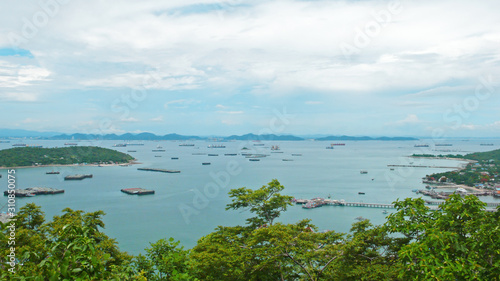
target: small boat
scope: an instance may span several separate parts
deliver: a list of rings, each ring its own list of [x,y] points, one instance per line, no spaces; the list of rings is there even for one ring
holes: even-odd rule
[[[390,168],[391,172],[392,171],[396,170],[394,168]]]
[[[126,152],[138,152],[135,150],[129,150]]]
[[[218,154],[208,154],[208,156],[218,156]]]
[[[326,149],[334,149],[334,147],[332,146],[327,146]]]
[[[176,157],[171,157],[171,160],[178,160],[180,158]]]
[[[387,210],[383,210],[382,212],[383,214],[387,214],[389,212]]]
[[[76,143],[64,143],[64,145],[72,146],[76,146],[78,144]]]
[[[302,154],[290,154],[293,156],[302,156]]]
[[[160,155],[156,155],[153,157],[163,157]]]
[[[359,221],[367,220],[361,216],[354,218]]]
[[[37,196],[33,193],[27,193],[26,192],[25,197],[34,197]]]
[[[235,153],[227,153],[223,155],[227,156],[237,156],[237,154]]]
[[[416,189],[412,189],[412,192],[416,192],[416,193],[420,190]]]
[[[366,174],[369,172],[365,170],[361,170],[360,173],[361,174]]]
[[[125,147],[128,145],[124,144],[114,144],[113,147]]]
[[[295,161],[292,159],[282,159],[282,161]]]
[[[203,162],[202,165],[211,165],[211,163],[209,162]]]
[[[60,174],[60,172],[58,171],[49,171],[51,172],[46,172],[46,174]]]
[[[185,143],[183,144],[179,144],[179,146],[188,147],[194,146],[194,144],[191,144]]]
[[[429,145],[427,144],[418,144],[414,145],[414,147],[429,147]]]
[[[248,160],[250,161],[260,161],[260,159],[252,158],[250,159]]]
[[[365,192],[358,192],[359,195],[365,195]]]
[[[165,150],[163,149],[153,149],[152,152],[165,152]]]

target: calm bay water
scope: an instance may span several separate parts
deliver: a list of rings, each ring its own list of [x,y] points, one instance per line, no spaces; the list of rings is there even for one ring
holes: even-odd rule
[[[181,142],[165,141],[135,141],[131,143],[144,143],[144,146],[113,147],[120,151],[137,150],[129,153],[142,164],[123,167],[118,166],[106,167],[81,166],[46,168],[31,168],[17,169],[17,188],[40,186],[65,189],[65,194],[17,199],[18,209],[30,201],[41,206],[48,219],[60,214],[65,207],[87,211],[103,210],[106,214],[104,218],[106,233],[117,240],[121,249],[132,254],[143,252],[145,247],[161,238],[173,237],[189,248],[195,245],[198,239],[211,232],[219,225],[230,225],[243,224],[249,212],[225,211],[225,205],[230,202],[227,193],[230,189],[239,187],[258,188],[277,178],[285,187],[284,193],[298,198],[331,197],[335,199],[376,203],[390,203],[398,199],[417,196],[410,190],[424,188],[421,179],[424,175],[452,169],[420,168],[396,168],[392,172],[387,165],[392,164],[404,164],[458,167],[462,162],[447,160],[416,159],[405,157],[414,153],[432,153],[433,146],[426,148],[415,148],[416,141],[348,141],[332,150],[324,148],[331,142],[303,141],[298,142],[284,141],[260,142],[265,146],[255,146],[256,142],[224,142],[225,148],[207,148],[212,142],[196,141],[194,147],[180,147]],[[292,223],[308,217],[320,229],[347,232],[357,216],[362,216],[377,224],[384,223],[385,216],[380,209],[330,206],[309,210],[293,205],[279,220],[283,222]],[[493,150],[500,145],[500,140],[488,140],[493,146],[479,146],[486,141],[465,141],[455,140],[452,147],[435,147],[439,149],[461,150],[458,152],[440,152],[444,154]],[[120,188],[141,187],[156,190],[155,195],[133,196],[122,193]],[[137,171],[138,167],[162,168],[182,171],[178,174]],[[63,177],[70,174],[93,174],[93,178],[80,181],[64,181]],[[64,146],[64,141],[26,141],[27,144],[38,144],[47,147]],[[263,153],[269,155],[257,162],[250,162],[241,153]],[[94,145],[111,148],[117,141],[101,141],[97,143],[81,141],[78,146]],[[1,184],[5,191],[7,170],[0,170],[2,175]],[[271,145],[279,145],[282,153],[271,153]],[[45,175],[50,170],[60,171],[61,175]],[[152,152],[160,144],[166,152]],[[0,149],[11,148],[11,144],[0,143]],[[3,196],[0,207],[8,201]],[[225,156],[226,153],[237,153],[237,156]],[[360,174],[360,170],[366,170],[369,174]],[[240,151],[245,146],[251,151]],[[212,162],[205,167],[201,162]],[[365,196],[357,193],[365,191]],[[212,157],[206,154],[219,154]],[[495,201],[490,197],[484,200]]]

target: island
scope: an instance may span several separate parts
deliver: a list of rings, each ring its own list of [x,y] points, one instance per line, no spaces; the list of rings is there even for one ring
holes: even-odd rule
[[[4,168],[11,167],[28,167],[51,166],[63,165],[86,164],[93,164],[97,165],[129,163],[135,160],[132,156],[115,150],[93,146],[70,146],[72,147],[50,148],[28,147],[19,147],[2,150],[0,150],[0,167]]]
[[[463,169],[452,171],[427,175],[424,179],[424,183],[449,184],[464,185],[472,187],[476,187],[482,189],[496,189],[500,182],[499,173],[500,175],[500,149],[491,151],[471,153],[464,155],[444,155],[422,154],[413,154],[412,157],[416,157],[440,159],[451,159],[468,161],[468,164]]]

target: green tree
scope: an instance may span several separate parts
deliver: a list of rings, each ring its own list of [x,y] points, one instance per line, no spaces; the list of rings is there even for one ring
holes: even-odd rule
[[[247,222],[254,228],[262,226],[266,224],[272,225],[275,219],[280,216],[281,212],[286,211],[288,206],[292,205],[291,201],[294,197],[282,195],[279,192],[283,190],[284,186],[281,185],[278,180],[274,179],[266,185],[262,186],[260,189],[254,190],[243,187],[236,189],[232,189],[229,193],[229,197],[232,198],[232,203],[227,205],[226,210],[232,209],[235,210],[243,208],[250,208],[250,212],[254,213],[258,216],[247,219]]]
[[[138,274],[145,277],[149,280],[195,280],[190,276],[189,269],[189,251],[184,250],[182,246],[179,246],[180,242],[171,238],[168,240],[162,239],[154,243],[150,243],[151,247],[146,249],[147,255],[139,255],[134,259],[135,269]]]
[[[421,199],[407,199],[401,202],[395,202],[398,212],[390,215],[386,224],[388,231],[392,233],[401,233],[411,240],[399,250],[399,261],[403,269],[400,273],[401,278],[408,280],[499,280],[500,272],[500,228],[500,211],[492,212],[485,212],[485,203],[481,202],[477,197],[470,195],[463,198],[458,195],[451,195],[449,199],[441,205],[439,211],[433,211],[422,205]]]

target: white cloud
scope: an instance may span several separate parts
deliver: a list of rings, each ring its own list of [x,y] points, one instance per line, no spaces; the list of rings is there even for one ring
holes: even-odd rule
[[[306,101],[305,104],[308,105],[319,105],[325,103],[321,101]]]
[[[124,122],[130,123],[133,122],[139,122],[139,120],[135,118],[131,117],[127,117],[129,118],[123,118],[119,121]]]
[[[173,105],[177,105],[182,107],[185,106],[193,104],[197,104],[201,102],[200,100],[190,99],[178,99],[180,100],[175,100],[167,102],[164,104],[164,108],[169,108],[169,106]]]
[[[217,113],[226,114],[232,114],[230,115],[237,114],[242,114],[245,112],[243,111],[217,111]]]
[[[19,93],[12,92],[8,92],[6,93],[0,93],[0,101],[5,102],[34,102],[38,101],[39,94],[18,92]]]
[[[160,116],[155,117],[150,119],[150,121],[157,122],[162,122],[164,121],[163,116],[160,115]]]
[[[44,68],[31,65],[14,64],[4,61],[0,61],[0,88],[17,88],[25,86],[29,86],[38,82],[49,81],[50,71]]]
[[[400,125],[415,124],[423,122],[420,120],[419,119],[417,115],[413,114],[408,114],[405,118],[396,122],[396,124]]]

